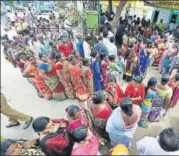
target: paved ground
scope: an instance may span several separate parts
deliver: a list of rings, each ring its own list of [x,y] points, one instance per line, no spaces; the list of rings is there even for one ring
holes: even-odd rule
[[[34,118],[40,116],[47,116],[53,118],[66,118],[65,108],[71,104],[78,104],[77,100],[67,100],[62,102],[50,101],[43,99],[38,98],[35,90],[31,84],[27,80],[21,76],[20,70],[15,68],[10,64],[6,62],[2,53],[2,46],[1,49],[1,81],[2,91],[6,96],[10,105],[14,108],[20,111],[33,116]],[[131,152],[132,155],[137,154],[135,146],[135,142],[141,138],[146,135],[150,135],[154,136],[158,135],[160,131],[167,127],[176,127],[179,131],[179,114],[178,116],[179,104],[177,106],[169,111],[165,118],[163,118],[161,122],[157,123],[151,123],[148,129],[138,128],[136,133],[134,137]],[[1,115],[1,135],[6,138],[17,138],[32,139],[38,137],[33,131],[31,126],[27,130],[23,130],[21,126],[9,129],[6,128],[5,125],[8,121],[6,116]],[[156,69],[150,69],[146,79],[145,84],[149,77],[153,76],[160,77]],[[7,34],[11,35],[14,34],[12,31]],[[2,34],[4,25],[1,29]],[[3,23],[2,18],[1,21]]]

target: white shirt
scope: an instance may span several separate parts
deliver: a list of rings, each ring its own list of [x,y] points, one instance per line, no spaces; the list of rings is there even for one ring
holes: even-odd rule
[[[103,38],[103,43],[107,48],[108,43],[109,45],[110,43],[109,39],[105,38]]]
[[[42,45],[39,41],[35,42],[34,43],[35,48],[36,52],[35,50],[36,53],[41,53],[41,49]]]
[[[83,41],[83,46],[85,57],[85,58],[89,58],[87,59],[91,58],[90,53],[91,55],[91,49],[89,44],[85,41]]]
[[[108,31],[108,36],[106,37],[110,40],[111,37],[114,37],[114,34],[110,31]]]
[[[179,150],[174,152],[168,152],[163,150],[159,144],[158,139],[153,137],[152,137],[147,136],[138,141],[136,143],[137,148],[139,156],[140,155],[179,155]]]
[[[117,48],[115,44],[110,42],[110,43],[106,45],[109,55],[113,55],[117,56]]]

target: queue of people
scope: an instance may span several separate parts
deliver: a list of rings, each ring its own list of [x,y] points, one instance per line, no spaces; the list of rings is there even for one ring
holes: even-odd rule
[[[3,40],[4,51],[5,57],[14,67],[18,67],[23,77],[27,79],[32,85],[40,98],[59,101],[69,99],[77,99],[81,102],[87,102],[87,108],[75,105],[71,105],[66,108],[67,119],[51,119],[45,116],[34,119],[29,116],[27,121],[25,129],[32,123],[33,130],[40,136],[36,140],[28,141],[13,140],[7,139],[1,141],[1,153],[4,155],[22,155],[28,152],[35,152],[32,154],[59,155],[96,155],[100,154],[100,146],[109,143],[109,151],[104,154],[113,155],[130,155],[131,142],[138,126],[148,128],[148,121],[153,122],[158,122],[165,116],[168,110],[176,106],[179,98],[179,50],[178,39],[172,35],[166,37],[163,33],[163,25],[159,23],[156,28],[150,22],[144,19],[130,17],[126,16],[124,20],[120,17],[119,26],[115,35],[111,30],[111,25],[107,22],[103,22],[100,29],[101,33],[97,38],[97,43],[92,45],[92,36],[87,36],[83,41],[81,36],[77,36],[78,40],[76,46],[67,36],[60,38],[60,33],[56,32],[58,35],[54,36],[57,26],[57,21],[56,17],[51,15],[48,21],[42,18],[37,21],[38,25],[35,27],[28,26],[28,31],[19,34],[11,40],[7,38]],[[159,138],[145,137],[136,143],[138,151],[140,155],[151,155],[157,153],[175,155],[179,155],[179,141],[178,132],[173,129],[169,128],[164,130],[160,133]],[[148,73],[148,68],[153,65],[157,66],[157,70],[162,74],[160,80],[153,76],[148,81],[146,86],[143,81]],[[128,83],[125,89],[120,86],[124,84],[124,80]],[[149,148],[151,144],[156,144],[155,148]],[[50,26],[52,31],[44,32]],[[9,117],[11,116],[1,110],[1,112]],[[18,119],[14,115],[14,122]],[[17,123],[9,127],[18,126]]]

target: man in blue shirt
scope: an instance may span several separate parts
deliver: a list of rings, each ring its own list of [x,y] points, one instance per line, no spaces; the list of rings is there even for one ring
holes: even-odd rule
[[[98,39],[98,43],[94,45],[94,50],[99,51],[97,52],[101,55],[99,56],[107,56],[108,55],[108,51],[106,47],[103,43],[103,37],[99,36]]]
[[[83,41],[81,36],[77,36],[78,42],[76,44],[76,48],[82,58],[84,58],[84,52],[83,45]]]

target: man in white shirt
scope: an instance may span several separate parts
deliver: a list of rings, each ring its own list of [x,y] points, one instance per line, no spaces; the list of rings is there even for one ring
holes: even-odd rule
[[[167,128],[169,129],[164,129],[157,138],[146,136],[140,140],[136,142],[138,153],[140,155],[179,155],[179,136],[177,131],[171,128]]]
[[[114,45],[115,38],[112,36],[110,39],[110,43],[106,45],[107,49],[109,53],[109,55],[113,55],[117,56],[117,48],[115,44]]]
[[[110,42],[108,38],[107,39],[108,35],[108,31],[106,29],[103,33],[103,45],[105,45],[107,47],[108,44],[110,44]]]
[[[111,37],[114,37],[114,35],[112,31],[111,32],[111,27],[109,25],[108,30],[108,34],[107,38],[110,40]]]
[[[88,35],[85,40],[83,42],[83,47],[85,58],[90,59],[91,58],[90,54],[91,56],[91,48],[89,43],[91,39]]]

